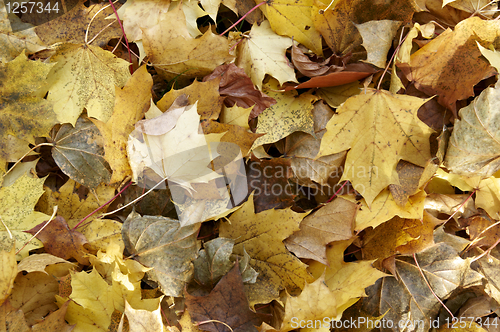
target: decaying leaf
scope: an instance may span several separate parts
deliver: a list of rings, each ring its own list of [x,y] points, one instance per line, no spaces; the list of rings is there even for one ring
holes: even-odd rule
[[[199,247],[199,244],[196,238],[200,225],[199,223],[181,227],[178,221],[159,216],[141,216],[134,213],[127,218],[122,228],[122,233],[127,251],[138,261],[144,265],[153,268],[148,274],[152,280],[158,282],[164,294],[172,296],[181,296],[185,285],[192,277],[193,273],[193,265],[192,261],[196,258]],[[163,257],[168,257],[168,259],[160,259]]]
[[[89,119],[81,117],[78,120],[74,128],[69,124],[65,124],[53,135],[52,140],[54,144],[52,151],[52,156],[63,172],[73,179],[81,184],[93,189],[103,182],[108,183],[111,178],[111,169],[104,157],[103,139],[98,129]]]

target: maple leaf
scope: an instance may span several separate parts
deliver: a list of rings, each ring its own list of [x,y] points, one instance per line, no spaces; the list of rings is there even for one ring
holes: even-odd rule
[[[210,74],[217,66],[223,63],[228,62],[233,58],[228,52],[229,49],[227,39],[212,33],[210,28],[199,38],[195,39],[190,36],[185,23],[180,17],[184,17],[184,13],[181,10],[182,5],[178,5],[178,9],[164,15],[157,25],[143,30],[143,42],[144,48],[154,66],[160,71],[169,79],[175,78],[186,81],[187,79]]]
[[[47,100],[54,102],[54,110],[60,122],[75,125],[77,120],[84,108],[88,109],[87,114],[104,122],[108,121],[112,114],[115,100],[115,86],[123,87],[130,76],[128,69],[129,65],[126,61],[115,57],[112,53],[91,45],[63,44],[57,50],[55,55],[51,57],[51,61],[55,63],[47,77],[48,91]]]
[[[293,68],[289,65],[288,60],[285,56],[286,49],[292,46],[292,40],[286,37],[282,37],[276,34],[271,30],[269,21],[264,21],[260,26],[255,24],[253,25],[249,35],[238,47],[238,56],[236,60],[236,65],[244,69],[247,74],[252,80],[259,90],[262,90],[262,81],[267,73],[278,80],[280,84],[288,81],[297,82]]]
[[[321,35],[315,28],[313,20],[313,0],[272,0],[266,2],[265,12],[271,27],[277,34],[284,36],[292,37],[318,55],[322,56]]]
[[[416,88],[430,95],[437,94],[439,103],[450,110],[457,118],[456,102],[474,95],[473,86],[483,79],[493,74],[492,69],[487,61],[480,56],[481,53],[476,44],[476,40],[488,46],[494,44],[500,24],[498,21],[485,21],[475,17],[460,22],[453,31],[447,30],[431,41],[412,55],[409,63],[398,65],[409,80],[415,82]],[[428,61],[430,54],[436,54],[432,62]],[[462,84],[455,84],[458,80]]]
[[[27,28],[16,15],[11,14],[9,15],[5,6],[0,9],[0,60],[3,62],[11,61],[19,55],[25,50],[30,54],[32,54],[44,49],[46,47],[36,34],[33,27]]]
[[[68,226],[64,218],[58,216],[45,227],[44,226],[50,221],[46,221],[25,232],[34,235],[39,231],[41,231],[35,236],[42,241],[47,252],[64,259],[74,258],[83,265],[88,265],[89,263],[87,255],[87,250],[83,247],[87,242],[86,238],[79,232],[75,230],[71,230]]]
[[[353,228],[354,218],[359,206],[342,198],[337,198],[332,202],[327,204],[312,214],[303,219],[300,225],[300,230],[285,240],[285,244],[289,250],[296,254],[298,257],[314,259],[324,264],[328,264],[326,254],[326,245],[331,242],[350,239],[353,235]]]
[[[51,140],[53,144],[52,155],[56,163],[60,168],[62,172],[81,184],[85,185],[91,189],[95,189],[102,183],[108,183],[111,177],[111,173],[110,166],[104,158],[104,152],[102,136],[98,129],[88,118],[80,117],[77,121],[74,127],[69,124],[62,125],[59,129],[52,132]]]
[[[127,176],[132,174],[127,158],[126,151],[126,145],[129,135],[134,129],[133,125],[141,119],[146,110],[150,106],[151,94],[151,88],[153,84],[152,78],[147,72],[146,66],[143,66],[135,71],[134,75],[130,78],[122,89],[117,88],[115,104],[113,113],[109,120],[105,123],[95,119],[90,119],[98,128],[104,139],[104,143],[105,159],[109,164],[113,172],[110,180],[110,184],[119,183]]]
[[[34,211],[34,208],[38,200],[43,193],[43,185],[44,179],[31,178],[25,174],[17,179],[14,184],[7,187],[0,187],[0,216],[3,222],[1,229],[0,236],[1,242],[9,243],[12,234],[16,240],[16,250],[20,250],[23,245],[29,241],[32,236],[22,231],[29,229],[50,218],[51,217],[43,213]],[[38,240],[31,241],[19,254],[21,258],[28,256],[29,250],[42,247],[42,243]]]
[[[326,127],[327,131],[323,137],[318,157],[335,153],[350,149],[347,154],[344,173],[341,180],[350,180],[356,190],[362,194],[369,206],[380,192],[390,184],[399,184],[399,180],[395,171],[396,166],[400,158],[409,161],[416,165],[424,166],[430,157],[429,149],[429,136],[433,131],[417,118],[416,110],[427,101],[415,97],[399,95],[395,95],[387,91],[367,89],[367,92],[350,98],[337,110],[338,114],[331,119]]]
[[[33,137],[46,135],[52,126],[57,122],[50,102],[37,96],[37,94],[42,86],[44,81],[53,65],[43,63],[39,61],[29,61],[25,54],[21,53],[16,59],[6,64],[0,63],[0,93],[2,96],[2,101],[0,104],[0,171],[5,169],[5,163],[9,155],[6,144],[8,134],[30,142],[34,142]]]
[[[256,133],[265,133],[266,135],[257,139],[252,146],[253,149],[260,145],[276,142],[285,137],[297,131],[305,132],[314,135],[313,122],[313,103],[318,99],[310,93],[305,93],[300,95],[295,91],[280,93],[274,92],[277,87],[276,81],[271,81],[264,90],[268,95],[276,100],[276,103],[265,110],[259,117],[259,121],[257,126]]]
[[[305,265],[289,253],[282,242],[287,237],[297,230],[300,222],[304,214],[296,213],[289,209],[279,210],[267,210],[258,214],[254,213],[253,195],[250,195],[247,202],[238,210],[233,213],[229,219],[231,223],[223,223],[220,227],[220,236],[235,239],[234,254],[244,255],[243,249],[247,251],[251,258],[250,265],[259,273],[256,283],[246,286],[246,293],[252,307],[257,303],[267,303],[278,297],[278,291],[285,288],[292,292],[302,288],[305,282],[312,279],[305,269]]]

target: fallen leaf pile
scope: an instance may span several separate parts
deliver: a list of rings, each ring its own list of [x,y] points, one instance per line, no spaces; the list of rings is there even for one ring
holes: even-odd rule
[[[484,0],[190,0],[129,0],[111,3],[79,0],[27,2],[0,0],[0,331],[132,331],[209,332],[366,331],[500,331],[500,223],[500,4]]]

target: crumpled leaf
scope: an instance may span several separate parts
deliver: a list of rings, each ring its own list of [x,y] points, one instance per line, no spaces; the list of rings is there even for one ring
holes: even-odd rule
[[[125,299],[125,308],[124,313],[127,317],[130,328],[130,331],[140,332],[157,331],[162,331],[164,327],[162,319],[160,302],[158,304],[158,308],[153,311],[138,309],[134,309]]]
[[[327,131],[323,137],[318,157],[340,152],[351,148],[346,157],[345,169],[341,180],[350,180],[354,187],[365,199],[369,207],[380,192],[390,184],[399,184],[398,174],[395,170],[399,160],[403,159],[420,166],[425,166],[430,157],[429,137],[433,130],[419,120],[416,113],[418,109],[426,100],[404,95],[395,95],[387,91],[367,89],[366,93],[351,97],[337,110],[338,115],[333,116],[326,127]]]
[[[89,261],[87,255],[87,251],[84,246],[87,242],[86,238],[78,231],[69,228],[64,218],[58,216],[45,227],[48,221],[46,221],[25,232],[34,235],[39,231],[41,231],[35,236],[43,242],[45,250],[49,253],[64,259],[75,258],[81,265],[88,265]]]
[[[172,296],[181,296],[183,292],[185,285],[192,278],[193,272],[193,265],[192,261],[196,258],[198,251],[200,245],[196,238],[201,223],[181,227],[179,221],[164,217],[158,216],[141,216],[135,213],[131,213],[127,218],[122,227],[122,234],[127,251],[138,261],[145,266],[154,268],[147,272],[151,279],[158,282],[163,293]]]
[[[289,65],[288,60],[285,56],[286,49],[293,45],[291,38],[279,36],[271,30],[269,21],[265,21],[260,25],[254,24],[248,37],[243,42],[238,45],[238,56],[236,60],[236,65],[244,69],[246,73],[259,90],[262,90],[262,81],[267,73],[278,80],[280,84],[288,81],[297,82],[293,68]]]
[[[477,98],[459,112],[460,118],[455,121],[454,128],[449,141],[444,164],[450,172],[467,176],[479,176],[487,178],[500,169],[500,124],[497,119],[500,114],[500,91],[496,88],[486,88]]]
[[[37,254],[31,255],[25,258],[19,262],[18,267],[18,271],[25,271],[29,273],[32,272],[41,272],[47,274],[46,267],[55,264],[62,264],[60,263],[68,264],[72,266],[76,266],[77,265],[61,258],[50,254],[43,253],[41,254]]]
[[[292,62],[297,70],[302,74],[308,77],[312,77],[319,76],[323,75],[329,72],[335,72],[343,70],[345,67],[344,62],[341,67],[330,63],[332,59],[336,56],[333,55],[327,59],[320,62],[311,60],[304,52],[295,42],[292,46],[292,53],[291,51]]]
[[[79,116],[85,107],[89,117],[93,117],[105,122],[109,120],[113,112],[115,97],[115,86],[123,87],[129,78],[130,73],[128,68],[130,64],[124,60],[116,57],[110,52],[106,51],[99,47],[74,44],[63,44],[57,48],[56,54],[51,57],[51,61],[55,63],[47,78],[48,92],[47,100],[54,102],[54,111],[57,115],[59,122],[75,125]]]
[[[256,90],[252,81],[246,74],[242,68],[237,67],[232,63],[226,65],[222,65],[216,68],[213,73],[203,78],[203,82],[211,80],[220,77],[221,79],[219,83],[219,92],[221,96],[224,96],[224,103],[228,108],[236,105],[240,107],[247,108],[254,106],[250,114],[249,120],[253,119],[263,112],[267,108],[275,104],[277,101],[258,90]]]
[[[353,235],[353,227],[355,214],[358,209],[357,205],[344,199],[339,197],[332,202],[328,203],[312,214],[303,219],[300,225],[300,230],[289,237],[284,242],[287,248],[299,257],[313,259],[326,265],[328,264],[326,254],[326,247],[330,242],[350,239]]]
[[[472,17],[457,24],[454,31],[447,30],[431,41],[412,55],[408,64],[398,64],[409,81],[415,82],[415,87],[429,95],[438,95],[438,102],[453,112],[457,118],[456,101],[464,99],[474,95],[473,87],[480,81],[494,74],[488,61],[481,57],[481,53],[477,46],[476,41],[486,46],[492,45],[496,42],[497,31],[500,27],[500,22],[483,20],[477,17]],[[429,61],[429,57],[432,53],[433,61]]]
[[[103,138],[97,127],[87,118],[81,117],[78,120],[74,128],[69,124],[65,124],[60,127],[58,131],[53,134],[52,139],[54,146],[52,150],[52,155],[56,163],[64,173],[77,182],[92,189],[96,188],[102,183],[108,183],[111,178],[111,170],[108,163],[104,158]]]
[[[186,293],[186,305],[189,311],[193,321],[202,322],[211,321],[204,324],[200,324],[199,328],[206,331],[215,332],[227,332],[234,331],[236,332],[257,331],[256,327],[262,323],[263,319],[263,315],[257,314],[250,310],[247,298],[243,288],[243,284],[238,265],[237,263],[231,270],[231,271],[223,277],[209,295],[201,297],[196,297]],[[214,320],[229,325],[231,330],[226,325],[219,326]]]

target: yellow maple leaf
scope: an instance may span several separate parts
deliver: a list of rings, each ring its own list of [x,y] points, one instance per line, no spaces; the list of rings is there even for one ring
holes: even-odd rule
[[[263,8],[270,23],[272,30],[282,36],[287,36],[292,38],[307,47],[319,56],[323,56],[322,47],[321,35],[315,28],[313,20],[313,0],[273,0],[271,1],[266,1],[265,9]]]
[[[324,327],[324,325],[329,326],[330,320],[338,316],[337,309],[337,303],[335,293],[330,290],[326,284],[323,276],[310,284],[306,284],[301,294],[296,297],[291,296],[287,293],[285,308],[285,312],[282,325],[280,331],[285,332],[300,327],[297,322],[304,321],[315,321],[319,320],[319,324],[315,324],[315,328]]]
[[[280,84],[288,81],[297,82],[294,71],[285,55],[286,49],[292,46],[292,42],[291,38],[279,36],[271,29],[269,21],[263,21],[260,26],[254,23],[248,36],[238,47],[238,57],[236,60],[236,65],[244,69],[246,74],[250,77],[253,83],[261,90],[262,88],[262,81],[267,73],[278,80]]]
[[[132,174],[127,158],[126,149],[126,144],[128,140],[128,136],[134,129],[133,125],[143,117],[145,111],[149,107],[151,98],[151,90],[153,83],[151,76],[147,71],[146,66],[142,66],[133,75],[122,89],[116,88],[116,97],[113,115],[110,118],[106,123],[95,119],[90,119],[98,128],[104,137],[104,143],[105,157],[113,171],[110,184],[119,183],[127,176]]]
[[[257,134],[265,134],[263,137],[257,138],[253,144],[252,149],[264,144],[276,142],[285,137],[297,131],[301,131],[314,135],[313,104],[318,98],[309,93],[300,94],[300,97],[296,91],[291,91],[282,93],[274,92],[278,87],[277,83],[274,79],[267,84],[264,90],[265,93],[276,100],[276,104],[272,105],[266,109],[259,115],[259,119],[256,131]]]
[[[38,96],[40,90],[46,77],[53,66],[39,61],[30,61],[23,52],[14,60],[5,64],[0,62],[0,94],[2,97],[2,101],[0,105],[0,121],[1,125],[0,136],[0,173],[5,169],[5,162],[12,157],[9,143],[8,134],[29,142],[34,143],[34,137],[45,136],[52,127],[57,121],[50,102]]]
[[[433,130],[417,118],[417,109],[428,100],[404,95],[395,95],[390,92],[381,90],[367,89],[365,93],[351,97],[337,110],[338,114],[333,116],[326,126],[327,131],[322,138],[320,150],[317,157],[328,155],[350,149],[347,155],[344,172],[341,180],[349,180],[370,206],[377,195],[390,184],[399,184],[396,166],[399,160],[403,159],[419,166],[425,166],[430,156],[429,137]]]
[[[26,174],[16,180],[16,182],[8,187],[4,187],[0,188],[0,216],[4,224],[0,224],[0,243],[9,241],[10,235],[5,227],[8,228],[16,240],[16,250],[20,249],[32,236],[24,231],[30,229],[44,221],[48,220],[51,217],[41,212],[34,212],[34,208],[38,200],[43,193],[43,183],[45,179],[35,179],[28,177]],[[22,257],[28,256],[29,250],[35,249],[43,246],[40,240],[34,239],[18,254]]]
[[[230,223],[222,223],[219,236],[235,239],[234,253],[243,256],[245,249],[251,258],[250,264],[259,274],[255,284],[246,285],[246,294],[252,307],[257,303],[267,303],[274,299],[278,298],[279,290],[285,288],[291,292],[303,288],[304,284],[312,279],[306,270],[306,266],[288,251],[282,241],[299,229],[300,222],[305,215],[304,213],[296,213],[290,209],[270,210],[255,214],[252,194],[246,203],[229,217]]]
[[[56,54],[51,57],[51,61],[56,63],[47,77],[47,81],[49,92],[47,99],[54,102],[54,109],[60,123],[71,123],[73,127],[85,107],[89,116],[107,123],[113,112],[115,97],[115,86],[123,87],[130,76],[129,68],[130,64],[99,47],[73,44],[63,44],[57,50]]]
[[[191,78],[208,75],[218,66],[233,59],[229,52],[229,44],[226,38],[213,34],[210,28],[201,37],[196,39],[190,36],[186,23],[185,16],[181,9],[182,5],[180,4],[176,9],[163,15],[157,25],[149,28],[143,29],[143,46],[153,65],[169,80],[175,78],[179,81],[184,82]]]

